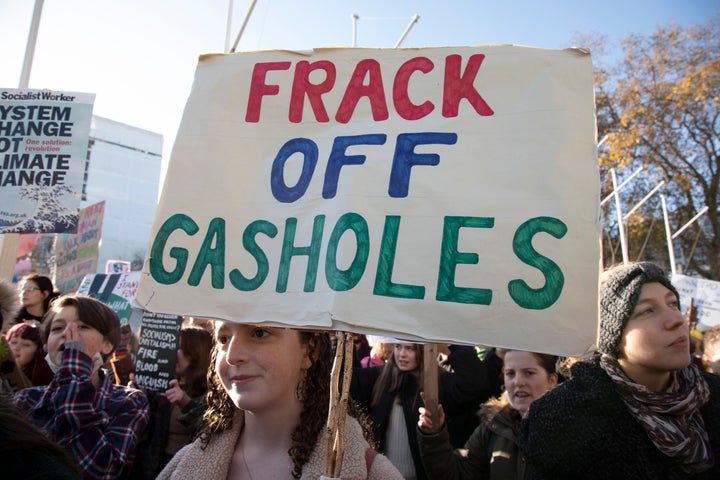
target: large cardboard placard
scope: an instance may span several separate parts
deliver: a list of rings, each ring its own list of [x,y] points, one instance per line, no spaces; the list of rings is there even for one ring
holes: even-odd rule
[[[77,229],[93,105],[95,95],[88,93],[43,90],[9,89],[0,88],[0,233],[75,233]]]
[[[175,143],[151,239],[150,260],[146,262],[136,301],[147,310],[258,323],[343,330],[418,340],[492,345],[574,355],[593,349],[597,331],[597,282],[600,264],[599,187],[591,57],[578,49],[548,50],[515,46],[480,46],[476,47],[412,49],[324,49],[311,52],[276,51],[202,56]]]

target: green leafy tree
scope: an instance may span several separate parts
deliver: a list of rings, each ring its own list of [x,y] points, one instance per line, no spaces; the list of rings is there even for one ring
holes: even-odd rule
[[[608,137],[599,150],[600,173],[603,179],[603,198],[612,192],[609,170],[614,168],[621,180],[641,167],[645,170],[620,191],[624,213],[636,205],[661,181],[666,182],[660,191],[666,199],[671,232],[676,232],[707,205],[709,211],[674,240],[677,264],[681,271],[720,281],[720,15],[706,23],[683,28],[673,25],[661,27],[651,36],[631,35],[622,42],[623,57],[611,67],[602,67],[596,62],[596,98],[599,138]],[[669,267],[667,242],[659,195],[654,195],[626,221],[630,260],[652,260]],[[614,201],[604,205],[603,255],[605,265],[621,261]],[[593,51],[600,59],[604,58],[604,39],[596,37],[585,40]]]

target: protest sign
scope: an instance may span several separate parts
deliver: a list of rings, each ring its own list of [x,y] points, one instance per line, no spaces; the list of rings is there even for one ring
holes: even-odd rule
[[[697,312],[698,327],[702,330],[720,324],[720,282],[697,278],[690,277],[675,273],[672,277],[672,282],[680,294],[681,304],[683,311],[687,311],[692,298],[693,306]]]
[[[55,257],[52,265],[53,283],[60,292],[68,292],[75,291],[81,283],[86,274],[91,274],[97,272],[99,248],[102,232],[105,202],[102,201],[80,210],[77,234],[64,234],[55,236],[54,247]]]
[[[108,260],[106,263],[106,272],[104,272],[108,274],[117,273],[126,273],[131,271],[131,266],[130,262],[118,260]]]
[[[84,177],[92,110],[95,94],[38,90],[0,89],[0,233],[76,233]]]
[[[274,51],[202,56],[175,142],[151,239],[151,246],[136,299],[147,310],[225,319],[232,321],[330,329],[426,341],[493,345],[571,355],[593,350],[597,333],[597,283],[600,265],[599,180],[597,168],[592,65],[589,53],[578,49],[550,50],[513,46],[411,49],[324,49],[307,52]]]
[[[123,274],[96,274],[86,275],[78,288],[78,294],[97,298],[112,308],[118,315],[122,324],[130,324],[134,333],[139,331],[142,310],[135,305],[135,298],[140,278],[140,272],[131,272]]]
[[[182,316],[148,312],[143,312],[138,342],[137,359],[135,365],[135,387],[145,390],[163,392],[169,388],[169,381],[175,378],[175,369],[179,339],[179,334],[182,322]]]

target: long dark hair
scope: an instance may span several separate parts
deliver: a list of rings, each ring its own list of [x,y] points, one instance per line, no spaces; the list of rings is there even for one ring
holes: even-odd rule
[[[408,374],[417,376],[419,389],[418,392],[422,390],[424,385],[423,372],[423,350],[422,345],[415,344],[416,358],[418,367],[412,372],[404,372],[399,369],[395,360],[394,349],[385,364],[381,373],[373,387],[371,404],[374,408],[379,402],[384,392],[393,392],[397,390],[402,382],[403,376]]]
[[[31,280],[42,292],[48,292],[48,294],[43,301],[43,312],[45,313],[49,310],[51,302],[61,294],[55,290],[52,281],[49,277],[37,274],[29,274],[21,278],[20,283],[24,285],[24,284]]]
[[[194,398],[198,397],[204,394],[208,387],[207,380],[207,373],[210,366],[213,347],[213,341],[212,334],[203,328],[195,327],[187,327],[180,330],[179,341],[179,347],[182,351],[184,356],[188,358],[189,364],[180,381],[180,385],[187,393],[189,397]]]

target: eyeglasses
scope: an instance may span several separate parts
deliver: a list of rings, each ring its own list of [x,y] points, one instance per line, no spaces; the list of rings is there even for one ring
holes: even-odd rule
[[[29,292],[38,291],[41,289],[33,286],[27,286],[29,287],[24,287],[20,290],[23,292]]]

